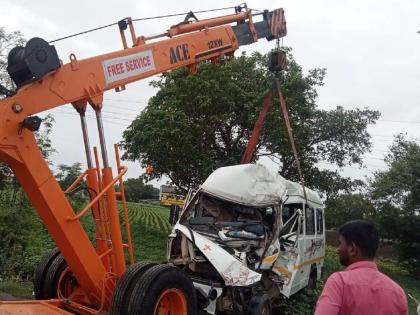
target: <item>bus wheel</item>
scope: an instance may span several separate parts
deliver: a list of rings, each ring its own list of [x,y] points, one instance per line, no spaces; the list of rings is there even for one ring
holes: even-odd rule
[[[129,314],[154,315],[195,315],[197,302],[196,294],[194,286],[192,282],[188,277],[185,272],[178,268],[171,266],[162,264],[152,267],[143,274],[138,281],[131,295],[129,306]]]

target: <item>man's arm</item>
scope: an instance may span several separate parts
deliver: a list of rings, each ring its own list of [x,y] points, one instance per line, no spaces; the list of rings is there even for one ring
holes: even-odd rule
[[[343,289],[344,284],[342,280],[341,275],[337,272],[329,277],[319,298],[317,302],[315,313],[314,315],[335,315],[339,314],[342,305]]]

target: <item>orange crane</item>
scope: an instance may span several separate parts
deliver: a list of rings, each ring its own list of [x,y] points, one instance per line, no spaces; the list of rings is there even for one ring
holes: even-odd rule
[[[127,212],[127,207],[123,206],[126,240],[123,240],[117,202],[118,195],[125,200],[122,178],[127,169],[120,165],[118,151],[116,147],[118,176],[114,177],[107,155],[101,112],[104,92],[113,89],[120,91],[125,90],[125,85],[163,72],[186,66],[194,73],[199,62],[209,60],[217,64],[223,55],[229,60],[240,46],[256,42],[259,38],[278,39],[286,34],[286,25],[282,9],[254,14],[244,6],[235,7],[235,14],[202,20],[197,20],[193,14],[189,14],[183,23],[170,27],[166,32],[152,36],[136,36],[131,17],[118,22],[123,46],[121,50],[80,60],[72,53],[69,62],[64,64],[58,57],[55,47],[40,38],[29,39],[25,47],[13,48],[8,57],[8,73],[18,88],[16,92],[0,101],[0,159],[11,168],[40,216],[58,248],[42,260],[35,279],[35,296],[40,301],[0,302],[0,313],[39,314],[96,314],[101,313],[126,314],[130,313],[147,314],[181,314],[194,313],[194,292],[189,292],[188,283],[183,286],[179,284],[187,281],[181,270],[166,265],[134,264]],[[70,103],[80,115],[88,168],[65,192],[61,189],[43,157],[35,141],[34,132],[40,127],[41,119],[35,114]],[[94,149],[94,163],[92,157],[85,117],[88,104],[95,110],[97,120],[103,168],[99,162],[98,153]],[[90,203],[82,210],[76,214],[65,194],[83,180],[87,183],[90,194]],[[96,240],[92,244],[79,219],[91,210],[95,220]],[[172,277],[173,286],[153,287],[164,274]],[[127,248],[131,267],[126,268],[125,248]],[[125,33],[128,29],[133,44],[128,44]],[[116,182],[120,182],[121,192],[115,192]],[[146,278],[140,276],[150,267],[150,272]],[[257,15],[263,16],[261,21],[253,22]],[[131,296],[135,292],[144,292],[138,296]]]

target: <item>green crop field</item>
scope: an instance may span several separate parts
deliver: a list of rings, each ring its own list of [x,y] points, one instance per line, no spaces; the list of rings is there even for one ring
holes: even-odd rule
[[[165,207],[151,205],[147,204],[133,203],[128,203],[129,222],[134,224],[140,222],[148,227],[152,229],[156,229],[163,232],[169,232],[171,228],[169,221],[169,209]]]
[[[166,240],[171,228],[169,221],[169,208],[160,206],[140,203],[128,203],[128,213],[131,232],[133,242],[134,252],[136,260],[157,261],[164,261],[166,257]]]

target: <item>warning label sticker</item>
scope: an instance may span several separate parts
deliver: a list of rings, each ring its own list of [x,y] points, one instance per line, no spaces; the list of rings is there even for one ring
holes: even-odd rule
[[[115,58],[103,61],[102,64],[107,85],[108,84],[132,77],[148,71],[155,70],[155,66],[152,51],[150,50],[142,51],[142,52],[122,57]]]

